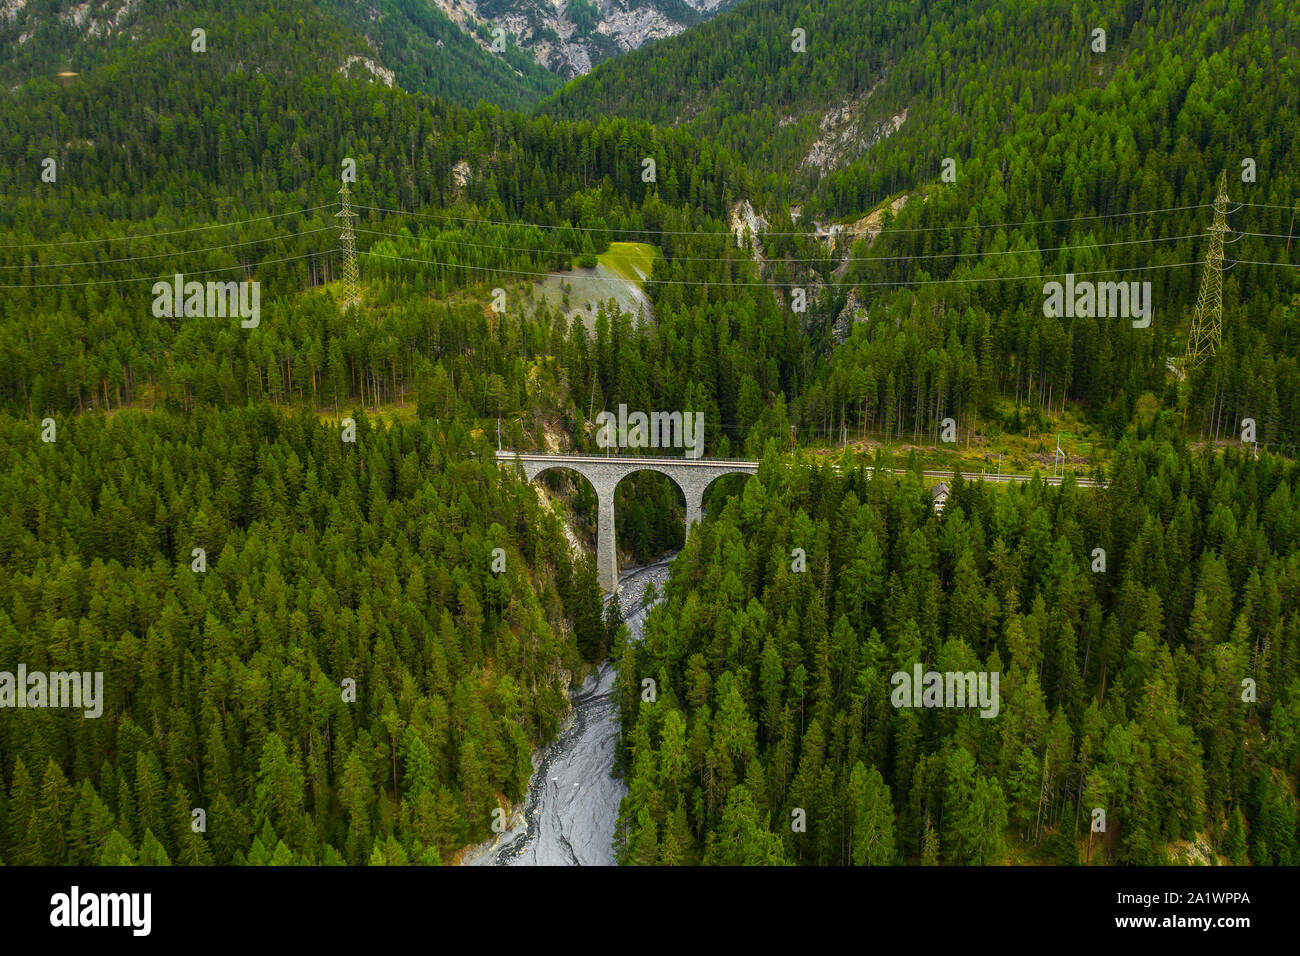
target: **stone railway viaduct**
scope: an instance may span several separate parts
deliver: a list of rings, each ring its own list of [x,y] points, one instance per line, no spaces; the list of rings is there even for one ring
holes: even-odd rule
[[[687,535],[693,525],[703,517],[703,495],[712,482],[725,474],[757,474],[758,462],[718,459],[650,458],[623,456],[565,456],[518,453],[513,451],[497,451],[497,460],[506,463],[518,462],[527,481],[531,481],[547,470],[565,467],[580,474],[590,482],[598,497],[597,560],[598,577],[602,589],[611,593],[617,590],[618,573],[615,537],[614,502],[616,487],[622,479],[635,472],[652,471],[666,475],[680,488],[685,496]]]
[[[701,459],[582,455],[571,456],[522,453],[502,449],[495,454],[498,462],[515,464],[522,469],[524,478],[530,482],[546,471],[555,468],[567,468],[585,477],[595,489],[598,499],[597,555],[598,578],[602,589],[611,594],[618,588],[618,574],[614,514],[614,495],[619,482],[636,471],[653,471],[666,475],[681,489],[685,497],[687,533],[703,516],[703,494],[716,478],[731,474],[756,475],[759,462],[727,459]],[[1022,483],[1033,480],[1031,476],[1009,474],[987,475],[966,475],[971,481],[1012,482]],[[953,480],[953,472],[923,471],[923,477]],[[1079,487],[1100,487],[1099,481],[1076,477]],[[1060,484],[1064,477],[1042,477],[1048,484]],[[905,470],[897,469],[894,474],[906,474]]]

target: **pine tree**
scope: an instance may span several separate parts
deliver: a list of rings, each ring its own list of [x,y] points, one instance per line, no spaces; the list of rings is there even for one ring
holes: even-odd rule
[[[853,767],[849,787],[854,809],[853,824],[852,857],[855,866],[884,866],[893,864],[897,853],[894,830],[894,811],[889,791],[876,767],[868,769],[860,762]]]

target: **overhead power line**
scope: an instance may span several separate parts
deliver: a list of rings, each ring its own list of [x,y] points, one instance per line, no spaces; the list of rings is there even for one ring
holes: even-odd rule
[[[1234,259],[1229,261],[1232,265],[1241,264],[1265,266],[1273,266],[1293,268],[1300,268],[1300,264],[1294,263],[1248,260]]]
[[[779,258],[764,260],[776,264],[816,264],[829,260],[839,262],[905,262],[1037,254],[1175,241],[1198,237],[1202,232],[1181,235],[1051,247],[971,252],[952,252],[894,256]],[[566,230],[582,234],[682,235],[731,239],[736,233],[558,225],[470,218],[448,214],[417,213],[383,207],[350,204],[352,208],[428,220],[441,220],[492,226]],[[43,243],[37,242],[0,246],[0,254],[10,250],[120,242],[141,242],[157,238],[258,223],[339,207],[336,202],[234,221],[152,233]],[[4,270],[67,268],[165,259],[304,237],[347,225],[346,221],[340,226],[324,226],[282,235],[212,246],[99,260],[53,263],[32,263],[0,266]],[[1196,204],[1123,212],[1016,222],[889,229],[889,233],[912,233],[1035,226],[1160,214],[1207,208],[1216,204]],[[890,287],[1040,280],[1061,275],[1057,272],[1034,275],[998,276],[887,281],[823,283],[830,288]],[[587,250],[553,250],[506,246],[434,237],[406,236],[380,230],[353,228],[355,232],[394,239],[546,255],[582,256],[592,254]],[[555,273],[496,267],[370,252],[362,254],[377,258],[480,272],[543,278]],[[65,282],[0,284],[5,289],[40,289],[159,281],[167,276]],[[777,285],[771,281],[681,280],[651,278],[646,281],[662,285],[763,287]],[[330,254],[333,250],[320,251],[241,265],[211,268],[188,273],[198,275],[293,261]],[[1199,264],[1188,262],[1078,272],[1074,275],[1102,275],[1184,267]],[[1231,264],[1296,267],[1293,263],[1230,259]],[[727,257],[672,257],[675,262],[729,262]],[[1234,231],[1236,240],[1245,236],[1274,239],[1290,238],[1280,234]],[[825,239],[811,232],[764,232],[758,236],[798,236]],[[1285,209],[1292,207],[1242,202],[1245,206]],[[778,284],[793,286],[795,281]]]
[[[424,219],[451,220],[483,225],[516,226],[530,226],[541,229],[567,229],[579,232],[622,233],[641,235],[701,235],[734,236],[735,231],[709,233],[698,230],[660,230],[614,227],[583,227],[566,224],[560,225],[548,225],[506,220],[479,219],[439,213],[420,213],[389,208],[353,204],[356,208]],[[1182,206],[1041,220],[985,224],[954,224],[930,227],[890,228],[891,233],[930,232],[1003,228],[1046,225],[1058,223],[1129,217],[1208,208],[1212,204],[1197,204]],[[758,236],[801,236],[818,238],[815,232],[808,230],[785,232],[762,230]]]
[[[145,277],[133,277],[112,279],[88,280],[73,282],[34,284],[0,284],[0,288],[11,289],[67,288],[94,285],[114,285],[148,283],[172,279],[174,274]],[[334,250],[326,249],[294,256],[275,259],[263,259],[253,263],[211,268],[197,271],[186,271],[185,276],[203,275],[218,272],[225,272],[234,269],[247,269],[332,254]]]
[[[952,252],[893,256],[837,257],[833,256],[798,258],[763,258],[764,263],[815,265],[829,260],[836,263],[910,261],[958,258],[979,258],[1004,255],[1028,255],[1069,250],[1081,250],[1174,241],[1198,237],[1206,233],[1199,232],[1174,236],[1059,246],[1055,247],[1014,249],[983,252]],[[594,254],[587,250],[550,249],[529,247],[502,246],[490,243],[473,243],[439,237],[406,236],[395,233],[357,228],[357,233],[425,243],[441,243],[461,247],[478,248],[549,255],[580,256]],[[752,260],[721,257],[672,256],[671,262],[735,262]]]
[[[931,285],[970,283],[1023,281],[1054,278],[1064,274],[1058,272],[1034,275],[1002,276],[915,280],[832,283],[822,283],[822,287],[837,288]],[[367,252],[366,256],[414,263],[498,274],[546,278],[555,273],[492,267]],[[767,281],[731,281],[726,279],[704,280],[656,280],[652,278],[645,281],[652,284],[687,286],[792,287],[800,283],[775,283]],[[1199,262],[1184,262],[1115,269],[1094,270],[1072,273],[1077,276],[1103,275],[1185,267],[1199,265]]]
[[[1249,206],[1253,207],[1277,209],[1291,211],[1295,210],[1300,207],[1300,200],[1290,205],[1267,204],[1263,203],[1255,203],[1243,201],[1238,202],[1238,206]]]
[[[0,250],[91,244],[100,243],[141,241],[166,236],[178,235],[207,230],[232,227],[304,214],[332,207],[337,203],[330,203],[323,205],[241,220],[152,233],[78,240],[54,241],[46,241],[6,245],[0,246]]]
[[[44,263],[33,263],[9,265],[0,265],[0,269],[11,270],[20,270],[105,265],[173,257],[221,250],[297,238],[321,232],[334,230],[336,226],[324,226],[288,234],[194,249],[176,250],[146,255],[99,260],[86,260],[74,262]]]

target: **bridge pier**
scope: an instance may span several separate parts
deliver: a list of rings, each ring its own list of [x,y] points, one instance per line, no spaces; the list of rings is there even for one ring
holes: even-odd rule
[[[614,508],[614,488],[597,487],[598,505],[597,537],[596,550],[597,570],[600,587],[607,593],[618,593],[618,570]]]
[[[703,521],[702,490],[696,495],[687,490],[686,495],[686,539],[688,540],[691,532],[692,526]]]

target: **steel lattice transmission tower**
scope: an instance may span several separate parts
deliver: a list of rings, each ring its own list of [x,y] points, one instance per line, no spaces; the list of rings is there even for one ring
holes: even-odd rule
[[[343,255],[342,272],[343,296],[340,307],[345,311],[352,306],[360,303],[359,274],[356,258],[355,239],[352,220],[356,215],[350,204],[350,192],[345,181],[339,191],[341,210],[334,215],[341,220],[341,242]]]
[[[1215,212],[1210,232],[1210,243],[1196,307],[1189,334],[1187,350],[1182,362],[1184,374],[1197,367],[1217,349],[1221,342],[1222,322],[1222,275],[1224,236],[1228,229],[1226,221],[1228,202],[1226,170],[1221,173],[1218,192],[1214,205]]]

